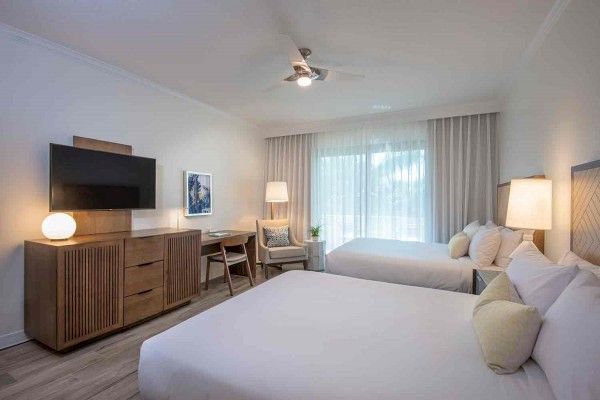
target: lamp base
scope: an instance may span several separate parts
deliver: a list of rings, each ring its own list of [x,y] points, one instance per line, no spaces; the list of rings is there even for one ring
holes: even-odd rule
[[[523,241],[533,241],[534,239],[534,231],[530,230],[527,230],[527,231],[523,233]]]

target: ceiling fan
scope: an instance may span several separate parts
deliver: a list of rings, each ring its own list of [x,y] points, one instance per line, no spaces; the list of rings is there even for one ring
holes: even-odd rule
[[[281,34],[282,39],[288,51],[289,61],[295,73],[283,79],[283,81],[290,82],[295,82],[302,87],[310,86],[313,81],[356,81],[364,79],[365,75],[334,71],[321,67],[307,64],[312,53],[310,49],[306,48],[299,48],[289,36]]]

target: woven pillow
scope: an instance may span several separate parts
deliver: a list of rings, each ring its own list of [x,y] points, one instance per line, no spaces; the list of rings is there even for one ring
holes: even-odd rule
[[[264,231],[266,239],[266,243],[267,247],[279,247],[290,246],[289,235],[289,226],[285,226],[273,227],[264,227]]]
[[[506,273],[502,273],[491,282],[482,293],[474,307],[473,316],[473,323],[486,364],[497,374],[507,374],[516,372],[530,357],[534,348],[539,330],[542,323],[542,318],[535,307],[522,304]]]
[[[478,309],[494,301],[500,300],[504,300],[522,304],[523,303],[516,289],[505,272],[502,272],[488,284],[479,296],[474,307],[473,314],[474,316]]]

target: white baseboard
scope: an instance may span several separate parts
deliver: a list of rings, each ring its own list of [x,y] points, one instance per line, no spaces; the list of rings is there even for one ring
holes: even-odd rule
[[[2,349],[16,345],[30,340],[25,334],[23,330],[18,331],[2,335],[0,335],[0,349]]]

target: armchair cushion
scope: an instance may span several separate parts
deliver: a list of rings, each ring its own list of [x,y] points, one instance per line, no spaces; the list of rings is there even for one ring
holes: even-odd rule
[[[304,247],[290,246],[285,246],[283,247],[275,247],[269,249],[269,255],[271,259],[278,259],[298,257],[303,257],[306,255]]]
[[[266,246],[269,248],[279,247],[290,246],[289,233],[289,225],[276,227],[272,226],[265,226],[264,228],[266,240]]]

